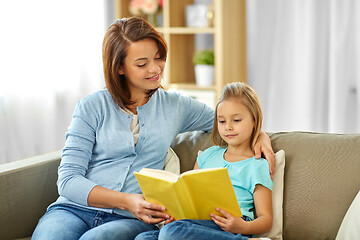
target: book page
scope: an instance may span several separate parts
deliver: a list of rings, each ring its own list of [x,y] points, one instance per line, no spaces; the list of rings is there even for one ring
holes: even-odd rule
[[[174,173],[168,171],[156,169],[144,168],[140,170],[139,173],[147,176],[160,179],[171,182],[175,182],[178,180],[179,176]]]
[[[176,219],[181,219],[184,215],[182,205],[178,196],[176,192],[175,184],[171,181],[162,180],[162,179],[150,176],[140,173],[134,172],[143,194],[146,201],[152,202],[162,206],[166,208],[165,212],[166,212],[172,216]]]
[[[196,174],[189,174],[183,177],[184,182],[186,185],[189,192],[188,195],[191,196],[192,204],[194,209],[196,209],[197,219],[210,219],[210,213],[221,215],[216,210],[217,207],[220,207],[234,216],[241,217],[242,215],[231,181],[226,168],[221,169],[217,168],[201,170],[210,170],[208,171],[201,171]]]

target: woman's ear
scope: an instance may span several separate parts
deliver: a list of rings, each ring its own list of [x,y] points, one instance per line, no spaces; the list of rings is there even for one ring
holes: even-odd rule
[[[122,75],[124,75],[124,72],[122,66],[119,70],[119,74]]]

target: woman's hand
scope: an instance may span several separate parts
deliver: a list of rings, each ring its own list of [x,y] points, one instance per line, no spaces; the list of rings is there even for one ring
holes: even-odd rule
[[[212,220],[223,230],[232,233],[239,233],[246,234],[247,232],[247,224],[245,220],[244,220],[240,217],[236,217],[232,215],[224,210],[219,208],[215,209],[224,216],[219,216],[215,214],[210,214]]]
[[[128,194],[126,197],[126,209],[134,215],[140,220],[146,223],[150,224],[154,224],[159,223],[165,220],[165,224],[169,223],[170,222],[174,219],[164,212],[165,208],[159,205],[145,201],[143,195],[139,194]]]
[[[129,211],[140,220],[146,223],[150,224],[154,224],[159,223],[163,221],[166,223],[173,221],[174,219],[164,212],[165,208],[159,205],[145,201],[143,195],[139,194],[132,194],[120,192],[108,189],[97,185],[91,191],[88,197],[88,205],[90,206],[102,208],[116,208]]]
[[[265,132],[261,131],[259,136],[255,144],[254,148],[255,156],[257,159],[261,158],[262,152],[269,163],[270,175],[273,180],[273,177],[275,169],[275,157],[274,152],[271,145],[271,141],[269,137]]]

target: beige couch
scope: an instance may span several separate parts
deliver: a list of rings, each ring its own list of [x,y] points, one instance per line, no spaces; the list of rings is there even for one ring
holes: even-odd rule
[[[347,210],[360,188],[360,135],[295,132],[283,132],[279,133],[269,133],[275,152],[281,149],[285,151],[285,163],[283,210],[283,236],[284,240],[311,239],[335,239],[338,229]],[[36,225],[38,220],[43,214],[47,206],[57,198],[57,190],[56,186],[57,170],[60,160],[60,151],[12,163],[0,165],[0,239],[12,239],[29,237]],[[198,150],[206,148],[211,145],[209,134],[198,132],[194,132],[179,135],[175,141],[173,147],[181,161],[181,171],[192,169]]]

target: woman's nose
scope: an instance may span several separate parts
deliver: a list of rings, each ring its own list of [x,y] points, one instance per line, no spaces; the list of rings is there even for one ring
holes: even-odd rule
[[[149,72],[152,73],[160,74],[159,73],[161,72],[161,68],[157,63],[153,62],[150,66]]]

